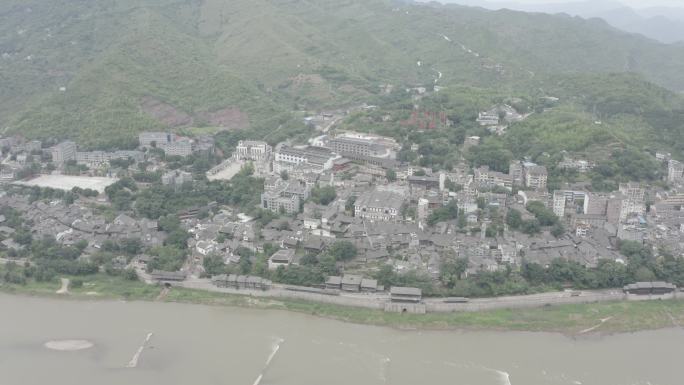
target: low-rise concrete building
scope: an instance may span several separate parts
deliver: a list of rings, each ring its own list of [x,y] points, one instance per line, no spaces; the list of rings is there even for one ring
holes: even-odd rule
[[[150,275],[151,278],[156,281],[161,283],[165,283],[180,282],[185,280],[186,274],[180,271],[176,272],[171,272],[158,270],[154,270]]]
[[[365,279],[362,279],[360,288],[362,292],[370,293],[374,293],[378,291],[379,289],[377,280],[364,278]]]
[[[268,261],[268,266],[269,270],[275,270],[279,267],[283,266],[284,267],[288,267],[293,263],[295,254],[295,250],[289,249],[283,249],[278,251],[271,256]]]
[[[418,288],[406,287],[399,287],[393,286],[390,290],[390,297],[392,302],[407,303],[417,303],[421,302],[422,298],[422,290]]]
[[[623,291],[628,294],[639,295],[660,295],[673,293],[676,289],[675,285],[664,282],[639,282],[624,286]]]
[[[336,290],[340,290],[341,289],[342,277],[338,276],[329,276],[326,280],[325,285],[326,289]]]
[[[216,286],[220,288],[246,289],[249,290],[268,290],[271,288],[272,282],[269,280],[253,276],[240,276],[233,274],[228,275],[224,274],[212,277],[211,281]]]
[[[351,292],[360,292],[362,277],[358,275],[351,275],[347,274],[342,277],[341,286],[341,290]]]

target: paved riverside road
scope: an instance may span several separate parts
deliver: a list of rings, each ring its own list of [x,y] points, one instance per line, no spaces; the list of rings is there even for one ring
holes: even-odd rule
[[[493,309],[539,307],[550,305],[615,301],[624,300],[625,296],[620,290],[615,289],[611,290],[589,291],[574,291],[552,292],[528,295],[470,299],[465,303],[446,303],[443,298],[424,298],[423,302],[426,306],[428,311],[437,312],[474,311]],[[213,285],[209,279],[190,278],[178,285],[187,288],[258,297],[301,299],[336,304],[369,308],[382,309],[389,298],[388,293],[351,293],[341,292],[337,295],[329,295],[288,290],[288,285],[274,284],[269,291],[223,288],[219,288]]]

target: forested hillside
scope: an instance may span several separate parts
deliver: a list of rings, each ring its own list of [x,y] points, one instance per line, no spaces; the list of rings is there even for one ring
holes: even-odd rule
[[[411,86],[436,84],[453,90],[468,87],[468,94],[479,93],[513,97],[553,92],[579,101],[590,113],[615,114],[610,103],[590,100],[615,91],[639,95],[643,86],[654,88],[648,81],[676,92],[684,89],[684,47],[666,45],[618,31],[599,21],[567,17],[449,6],[407,5],[381,0],[5,0],[0,5],[0,124],[8,132],[20,132],[30,137],[70,137],[87,146],[127,146],[140,130],[189,127],[211,127],[246,130],[257,137],[282,125],[295,132],[302,128],[292,111],[353,105],[381,98],[381,86],[392,85],[396,91]],[[677,121],[682,102],[664,90],[658,91],[666,102],[639,109],[644,100],[634,99],[643,121],[656,132],[680,131]],[[636,73],[635,80],[601,82],[605,88],[584,96],[581,82],[577,85],[570,75],[602,75],[613,73]]]

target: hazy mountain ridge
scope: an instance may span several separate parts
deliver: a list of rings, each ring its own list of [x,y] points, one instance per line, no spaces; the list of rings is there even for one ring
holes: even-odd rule
[[[651,7],[639,9],[630,8],[617,1],[585,1],[561,3],[542,3],[532,4],[513,1],[461,0],[447,0],[443,2],[486,8],[494,10],[501,9],[508,9],[529,12],[539,12],[551,14],[563,13],[584,18],[601,18],[613,26],[627,32],[641,34],[647,37],[666,43],[684,42],[684,8],[664,7]]]

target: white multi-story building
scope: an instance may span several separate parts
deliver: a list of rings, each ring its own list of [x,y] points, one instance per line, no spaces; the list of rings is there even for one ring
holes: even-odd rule
[[[140,147],[145,147],[162,146],[169,143],[173,142],[173,135],[169,133],[163,132],[143,132],[139,134],[139,141]]]
[[[643,202],[645,199],[645,189],[638,183],[619,183],[619,192],[621,193],[628,199],[639,202]]]
[[[595,193],[587,193],[585,198],[584,205],[584,213],[590,215],[607,215],[609,197]]]
[[[343,136],[339,136],[329,141],[329,147],[335,152],[343,156],[379,157],[384,158],[392,156],[391,152],[387,146],[383,144],[381,140],[371,137],[364,137],[360,136],[356,137]]]
[[[575,233],[577,237],[586,237],[588,236],[591,229],[591,225],[584,223],[578,223],[576,226]]]
[[[87,152],[77,152],[75,158],[78,164],[93,165],[98,165],[117,159],[132,159],[136,162],[140,162],[144,160],[144,154],[140,151],[118,151],[114,152],[94,151]]]
[[[401,209],[404,202],[404,196],[396,192],[379,190],[375,190],[364,193],[358,197],[354,205],[355,211],[355,217],[365,219],[376,221],[392,222],[400,219]]]
[[[584,191],[562,190],[554,190],[551,202],[551,208],[556,215],[560,218],[563,218],[569,203],[573,203],[582,202],[582,212],[586,215],[590,198],[588,193]],[[577,206],[572,206],[576,209]]]
[[[310,194],[310,186],[296,182],[288,183],[277,183],[265,188],[267,188],[261,196],[261,204],[262,208],[275,212],[283,211],[288,214],[298,213],[300,210],[301,203],[307,200]]]
[[[141,132],[138,136],[138,140],[140,143],[140,147],[150,147],[162,145],[173,142],[173,136],[167,132]]]
[[[512,179],[510,175],[495,171],[490,170],[488,166],[482,166],[474,170],[476,171],[474,173],[476,183],[477,181],[480,186],[494,187],[492,186],[504,187],[512,190],[513,183]]]
[[[482,126],[494,126],[499,124],[500,122],[500,118],[497,112],[495,111],[489,111],[485,112],[480,112],[476,121]]]
[[[333,165],[333,161],[339,157],[334,155],[330,149],[318,147],[309,147],[302,149],[293,148],[285,145],[277,147],[274,155],[273,170],[277,173],[284,171],[290,171],[299,166],[303,166],[314,171],[320,172],[331,169]]]
[[[640,201],[627,198],[623,198],[621,203],[620,218],[621,221],[625,220],[629,216],[633,214],[644,215],[646,211],[646,207],[644,201]]]
[[[0,169],[0,182],[7,182],[12,181],[16,179],[16,174],[15,170],[7,168],[2,168],[4,169]]]
[[[75,143],[71,141],[65,141],[51,148],[53,163],[60,165],[64,164],[71,160],[76,160],[77,147]]]
[[[523,186],[525,181],[524,172],[524,167],[522,161],[512,161],[509,166],[509,175],[511,178],[513,184],[519,186]]]
[[[180,187],[187,183],[193,183],[193,178],[192,174],[188,172],[178,171],[171,171],[161,176],[163,177],[161,179],[163,185],[178,187]]]
[[[533,165],[534,166],[525,167],[525,183],[527,187],[537,190],[545,190],[547,185],[548,173],[547,169],[543,166]]]
[[[677,182],[684,180],[684,164],[676,160],[670,160],[668,163],[668,182],[672,183]]]
[[[164,132],[144,132],[139,135],[140,147],[145,148],[155,147],[163,150],[166,155],[171,156],[180,156],[184,157],[193,154],[193,144],[191,140],[187,138],[179,138],[172,134]],[[213,147],[213,143],[205,141],[202,141],[201,149],[208,150]]]
[[[122,151],[117,151],[115,152],[111,155],[111,159],[129,159],[129,158],[135,161],[136,162],[141,162],[145,160],[145,155],[143,152],[139,151],[134,151],[120,150]]]
[[[567,200],[565,192],[560,190],[556,190],[553,194],[553,210],[554,214],[560,218],[564,218]]]
[[[162,145],[158,145],[158,148],[162,149],[167,156],[179,156],[184,157],[193,154],[192,143],[189,139],[185,138],[168,143]]]
[[[261,141],[239,141],[235,151],[235,157],[240,160],[266,161],[270,159],[273,151],[271,146],[265,142]]]
[[[301,201],[297,195],[282,195],[281,193],[272,191],[262,193],[261,198],[261,202],[262,208],[276,213],[281,211],[287,214],[293,214],[299,212]]]
[[[620,201],[619,205],[620,209],[619,220],[622,221],[632,214],[641,215],[645,214],[646,210],[645,199],[645,190],[639,183],[621,183],[619,186],[619,194],[612,199]]]
[[[111,158],[111,154],[103,151],[91,151],[87,152],[76,152],[76,160],[78,164],[100,164],[108,162]]]

